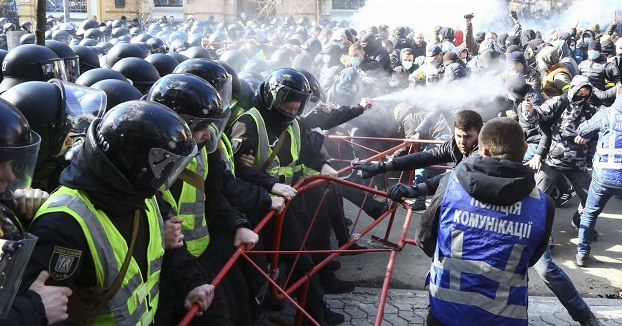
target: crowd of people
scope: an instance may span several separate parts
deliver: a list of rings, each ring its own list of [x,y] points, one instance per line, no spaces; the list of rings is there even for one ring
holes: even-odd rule
[[[372,199],[348,187],[316,188],[300,195],[293,186],[301,177],[318,174],[335,176],[349,159],[355,172],[346,178],[362,184],[378,174],[416,170],[415,184],[387,184],[386,178],[374,180],[394,203],[412,197],[411,209],[423,213],[417,232],[417,244],[433,260],[427,279],[430,291],[429,325],[497,324],[527,325],[527,269],[532,267],[580,325],[600,325],[564,271],[552,259],[555,207],[564,206],[575,194],[581,201],[571,221],[578,233],[576,265],[589,266],[592,241],[597,240],[596,221],[610,197],[622,194],[622,100],[618,100],[622,65],[622,42],[617,14],[607,27],[560,26],[555,30],[524,29],[516,12],[509,12],[507,30],[476,31],[476,16],[468,13],[453,26],[431,26],[430,31],[415,31],[406,26],[371,26],[357,30],[342,22],[313,23],[306,17],[297,21],[291,16],[256,22],[243,13],[236,22],[199,21],[190,15],[183,22],[164,16],[144,26],[124,18],[99,23],[96,16],[77,24],[48,19],[45,46],[36,45],[31,24],[3,23],[4,33],[23,29],[19,47],[0,51],[3,62],[0,89],[0,216],[2,249],[0,291],[0,323],[11,325],[82,324],[120,325],[177,323],[194,304],[200,308],[191,323],[215,325],[252,325],[264,309],[283,309],[283,304],[266,291],[267,282],[247,261],[238,261],[216,287],[210,284],[236,249],[329,250],[333,231],[339,246],[358,254],[364,247],[351,240],[342,200],[346,198],[375,220],[386,212],[391,202]],[[309,276],[309,287],[295,292],[314,321],[321,325],[338,325],[346,318],[329,307],[323,295],[352,292],[356,284],[336,278],[341,263],[332,260],[316,274],[308,274],[327,254],[280,255],[279,264],[295,279]],[[370,154],[358,147],[343,149],[325,141],[327,134],[436,141],[440,143],[400,150],[377,162],[364,161]],[[270,210],[285,214],[280,241],[272,241],[277,228],[272,220],[258,235],[252,230]],[[267,255],[251,255],[253,263],[268,273],[272,261]],[[366,139],[365,146],[385,150],[387,144]],[[450,164],[452,171],[442,174],[428,166]]]

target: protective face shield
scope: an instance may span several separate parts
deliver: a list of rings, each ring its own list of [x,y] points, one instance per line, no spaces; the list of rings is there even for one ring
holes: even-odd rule
[[[309,102],[312,94],[295,90],[285,85],[281,84],[274,93],[273,100],[271,106],[272,109],[276,109],[285,115],[295,120],[296,115],[292,115],[279,107],[283,104],[293,102],[299,102],[300,104],[297,115],[304,111]]]
[[[13,222],[10,216],[15,217],[4,205],[0,204],[0,319],[7,318],[16,294],[20,285],[23,273],[27,265],[38,238],[30,234],[22,234],[18,226]]]
[[[183,114],[180,115],[188,125],[191,131],[196,132],[204,129],[209,128],[209,140],[199,144],[198,145],[206,148],[207,153],[211,153],[216,150],[223,132],[226,127],[231,115],[231,110],[229,106],[225,107],[223,105],[224,111],[218,118],[200,118]]]
[[[228,77],[224,80],[219,83],[219,85],[213,85],[218,91],[219,94],[223,102],[223,107],[228,109],[231,106],[232,102],[232,76],[228,74]]]
[[[192,152],[189,156],[181,156],[160,148],[152,148],[150,151],[148,160],[153,174],[153,178],[150,183],[151,187],[160,191],[164,191],[170,188],[170,187],[177,179],[179,175],[195,155],[197,154],[198,150],[196,144]]]
[[[65,109],[71,128],[71,134],[75,136],[78,135],[84,135],[92,121],[103,116],[106,108],[107,101],[105,91],[83,86],[58,80],[53,80],[49,82],[56,84],[61,90],[61,95],[65,102]]]
[[[80,75],[80,69],[79,56],[76,55],[75,57],[71,58],[65,58],[63,59],[65,68],[66,76],[68,82],[74,83]]]
[[[36,63],[41,79],[41,81],[48,81],[52,79],[59,79],[64,81],[68,81],[67,68],[65,67],[65,63],[63,59],[53,59],[45,61]],[[78,76],[79,74],[79,67],[78,69]]]
[[[23,146],[0,146],[0,199],[4,200],[9,199],[14,199],[22,197],[29,191],[36,163],[36,160],[41,141],[40,136],[34,132],[31,132],[32,139],[31,143]]]

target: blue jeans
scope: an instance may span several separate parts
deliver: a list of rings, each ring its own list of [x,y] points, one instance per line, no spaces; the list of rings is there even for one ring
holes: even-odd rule
[[[592,180],[589,188],[586,202],[581,219],[579,230],[579,238],[577,246],[578,254],[581,257],[586,258],[589,256],[595,228],[596,220],[599,215],[603,210],[606,204],[611,197],[615,195],[622,195],[622,189],[610,188],[602,185]]]
[[[581,322],[589,318],[591,311],[576,289],[573,283],[563,269],[553,262],[550,247],[546,245],[546,250],[539,260],[533,267],[536,271],[538,275],[544,282],[547,287],[551,290],[566,309],[573,320]]]

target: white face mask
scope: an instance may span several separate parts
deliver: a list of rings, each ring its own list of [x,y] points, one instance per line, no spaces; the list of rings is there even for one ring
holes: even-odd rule
[[[412,68],[413,64],[413,62],[411,61],[403,61],[402,64],[403,67],[408,70]]]
[[[600,56],[600,52],[595,50],[588,50],[587,52],[589,60],[595,60]]]

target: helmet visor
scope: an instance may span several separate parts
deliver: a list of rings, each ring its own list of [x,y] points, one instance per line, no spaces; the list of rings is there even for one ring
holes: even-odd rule
[[[57,84],[61,88],[65,104],[65,111],[72,127],[71,131],[75,134],[85,134],[91,122],[96,119],[102,117],[105,111],[107,100],[105,92],[100,90],[58,80],[55,80],[50,82]]]
[[[64,59],[65,70],[66,72],[67,77],[67,81],[74,83],[80,75],[80,67],[79,58],[77,55],[76,57],[67,59]]]
[[[201,118],[185,115],[181,115],[182,117],[188,124],[193,133],[204,131],[210,133],[204,138],[208,138],[197,145],[206,148],[208,154],[215,151],[219,143],[222,134],[228,122],[231,112],[230,108],[226,107],[222,113],[217,118]]]
[[[64,60],[60,59],[54,59],[43,62],[38,63],[39,73],[40,71],[40,76],[42,81],[48,81],[51,79],[59,79],[64,81],[68,81],[67,72],[65,68]]]
[[[177,179],[179,175],[196,154],[197,154],[198,150],[197,146],[195,145],[192,153],[187,156],[178,155],[161,148],[153,148],[150,150],[149,163],[154,177],[151,181],[151,187],[156,190],[163,191],[167,190]]]
[[[233,76],[229,75],[226,79],[222,80],[219,85],[214,85],[223,101],[223,107],[227,108],[231,105],[232,99],[232,77]]]
[[[304,111],[309,101],[311,96],[311,92],[304,92],[298,91],[292,88],[285,85],[279,86],[274,93],[272,108],[279,108],[283,104],[293,102],[298,102],[301,104],[299,109],[297,115]]]
[[[7,318],[15,296],[20,285],[22,277],[38,238],[30,234],[25,234],[23,239],[19,240],[8,240],[0,239],[0,319],[5,319]],[[66,262],[71,263],[71,261]]]
[[[0,147],[0,199],[15,199],[24,196],[30,189],[32,178],[35,168],[37,156],[41,140],[40,136],[32,131],[32,139],[31,143],[23,146]]]
[[[311,114],[321,109],[322,101],[314,101],[315,97],[311,99],[302,112],[301,117],[304,118],[308,117]]]

